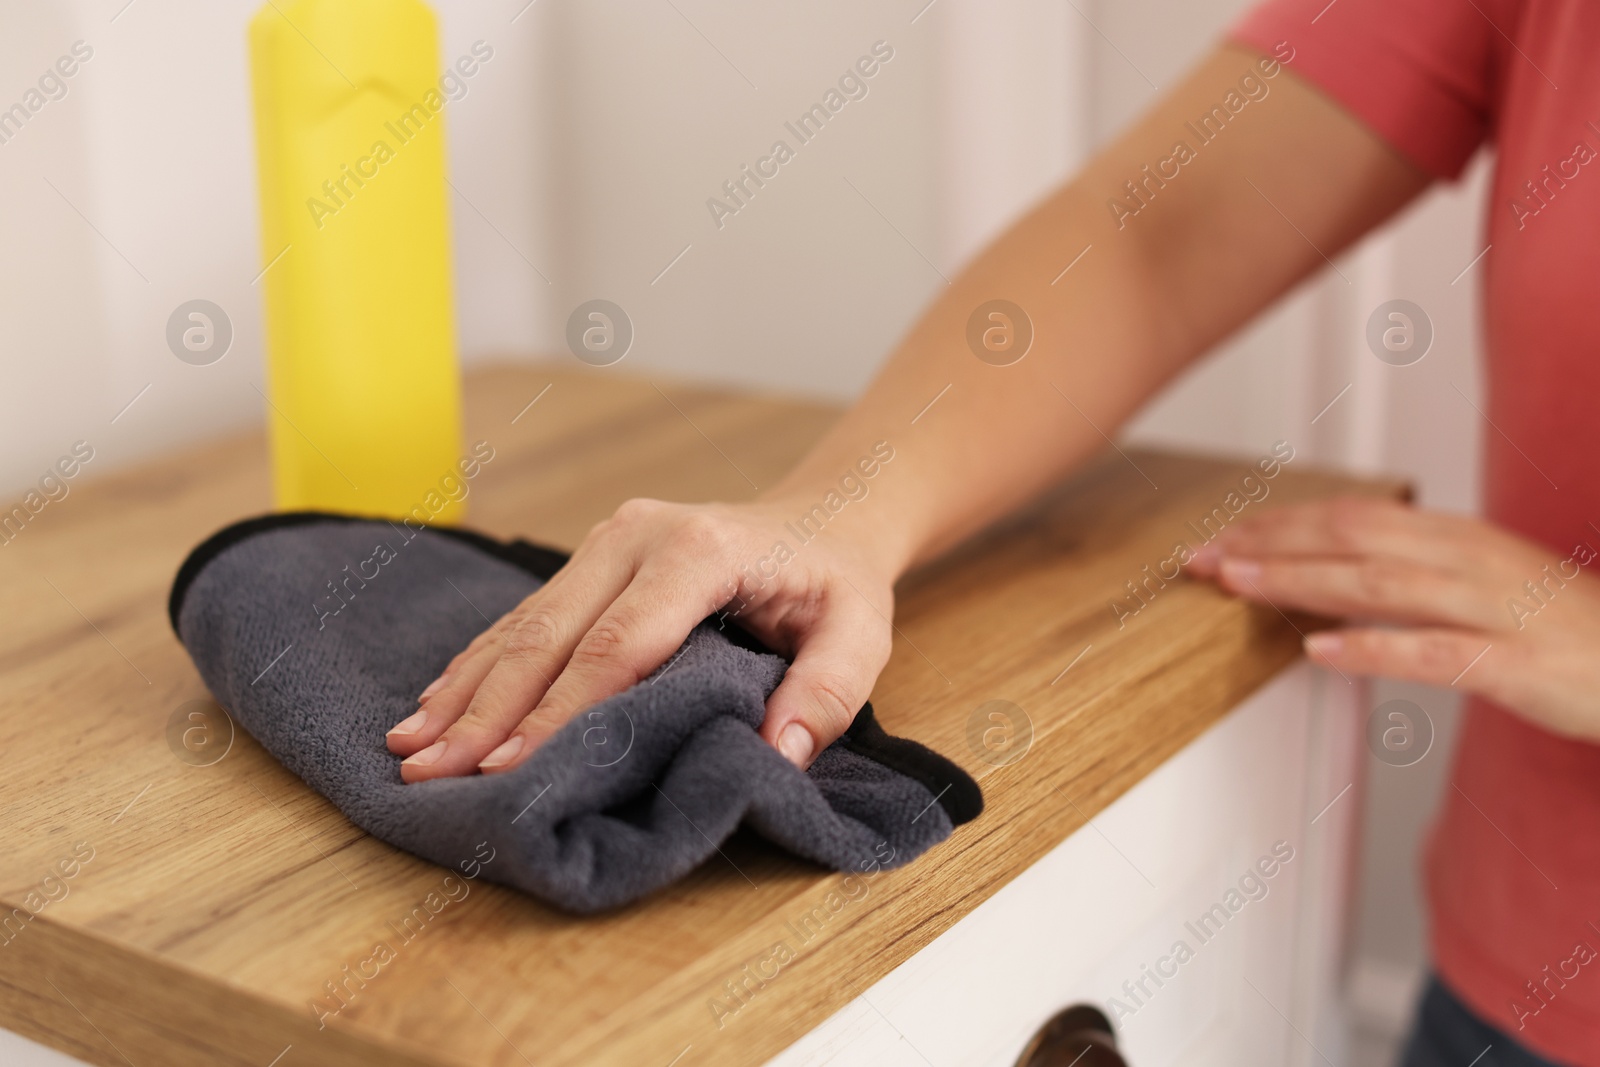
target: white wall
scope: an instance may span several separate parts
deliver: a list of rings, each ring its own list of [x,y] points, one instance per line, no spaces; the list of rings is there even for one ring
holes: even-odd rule
[[[935,181],[938,38],[927,18],[915,23],[890,4],[836,0],[753,11],[735,1],[649,4],[599,0],[557,8],[564,45],[557,60],[559,134],[551,149],[560,164],[560,266],[555,288],[564,308],[601,296],[626,309],[637,331],[628,367],[841,397],[858,392],[885,351],[942,282]],[[812,106],[879,40],[894,53],[867,82],[867,96],[850,102],[805,145],[784,127]],[[747,164],[754,165],[780,139],[796,152],[733,216],[715,220],[706,203]]]

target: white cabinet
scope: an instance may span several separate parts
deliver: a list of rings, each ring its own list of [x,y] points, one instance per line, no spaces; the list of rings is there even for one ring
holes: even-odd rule
[[[1360,787],[1361,688],[1300,663],[1288,669],[955,926],[773,1061],[768,1067],[1010,1067],[1032,1033],[1061,1006],[1086,1001],[1113,1016],[1130,1067],[1273,1067],[1342,1061],[1342,1031],[1334,992]]]

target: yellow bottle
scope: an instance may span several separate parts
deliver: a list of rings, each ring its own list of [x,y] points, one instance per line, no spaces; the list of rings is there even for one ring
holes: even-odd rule
[[[396,518],[409,515],[434,523],[459,522],[465,507],[439,491],[460,485],[460,388],[455,351],[437,29],[433,13],[419,0],[270,0],[253,18],[249,32],[256,122],[269,374],[269,421],[277,505],[281,509],[318,509]]]

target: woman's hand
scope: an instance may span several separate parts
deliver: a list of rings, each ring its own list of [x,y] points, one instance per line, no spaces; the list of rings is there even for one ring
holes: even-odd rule
[[[675,652],[696,623],[720,610],[793,662],[768,704],[761,736],[801,768],[848,727],[890,654],[893,568],[879,561],[837,521],[802,545],[785,526],[806,508],[774,501],[740,505],[683,505],[636,498],[593,529],[568,562],[552,579],[475,639],[420,696],[421,708],[387,734],[388,748],[405,758],[400,769],[405,782],[514,768],[579,711],[646,678]]]
[[[1230,527],[1196,554],[1188,569],[1245,598],[1286,610],[1296,609],[1346,620],[1343,627],[1311,634],[1305,644],[1312,659],[1348,675],[1374,675],[1457,688],[1479,694],[1556,733],[1600,741],[1600,580],[1587,571],[1597,553],[1586,541],[1560,554],[1477,520],[1423,511],[1388,501],[1346,497],[1328,502],[1280,508]]]

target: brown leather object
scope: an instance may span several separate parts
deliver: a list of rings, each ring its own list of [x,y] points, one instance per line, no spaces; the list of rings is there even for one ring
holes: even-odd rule
[[[1018,1058],[1016,1067],[1127,1067],[1126,1062],[1116,1048],[1114,1033],[1105,1015],[1090,1005],[1072,1005],[1056,1014],[1040,1028]]]

